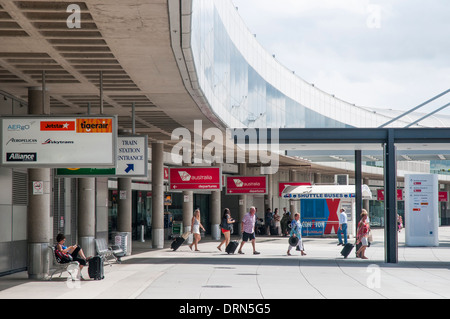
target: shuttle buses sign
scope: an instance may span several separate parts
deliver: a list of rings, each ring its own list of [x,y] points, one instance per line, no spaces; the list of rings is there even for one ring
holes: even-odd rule
[[[7,166],[46,167],[67,167],[72,165],[78,167],[111,167],[115,165],[116,159],[116,147],[117,129],[115,116],[93,116],[75,117],[24,116],[20,117],[0,117],[0,129],[2,133],[1,146],[1,164]]]
[[[222,187],[221,183],[222,179],[221,169],[217,167],[184,167],[180,168],[169,168],[169,181],[171,190],[220,190]]]

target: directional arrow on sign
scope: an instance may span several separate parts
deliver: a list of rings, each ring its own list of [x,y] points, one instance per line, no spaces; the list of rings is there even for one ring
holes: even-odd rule
[[[126,173],[129,173],[132,169],[134,172],[134,164],[127,164],[127,168],[125,170]]]

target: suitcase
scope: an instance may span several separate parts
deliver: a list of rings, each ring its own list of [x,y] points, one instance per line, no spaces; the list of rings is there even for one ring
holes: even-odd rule
[[[104,279],[104,270],[103,261],[101,257],[99,256],[94,256],[89,260],[88,273],[89,277],[92,279],[96,280],[100,280]]]
[[[349,243],[347,243],[347,245],[346,243],[341,251],[341,255],[345,257],[343,258],[347,258],[347,257],[350,253],[354,247],[354,245]]]
[[[230,241],[230,242],[227,246],[225,250],[228,254],[234,254],[239,244],[239,242],[237,241]]]
[[[172,248],[174,252],[175,251],[182,245],[185,240],[183,237],[177,237],[171,244],[171,250]]]

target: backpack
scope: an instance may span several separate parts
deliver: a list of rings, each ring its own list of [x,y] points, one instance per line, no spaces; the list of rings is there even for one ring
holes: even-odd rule
[[[55,255],[58,262],[59,263],[68,263],[73,261],[73,257],[69,254],[66,252],[58,250],[55,246]]]

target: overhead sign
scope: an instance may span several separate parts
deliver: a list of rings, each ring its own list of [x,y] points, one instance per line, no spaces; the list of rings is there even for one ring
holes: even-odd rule
[[[61,168],[57,169],[57,176],[61,177],[65,176],[74,177],[86,176],[95,177],[109,176],[126,177],[147,177],[148,173],[148,157],[147,136],[119,136],[117,139],[117,159],[115,168]]]
[[[41,116],[23,116],[19,117],[0,117],[0,129],[2,133],[1,144],[1,164],[5,166],[50,167],[113,167],[116,163],[116,155],[117,121],[115,116],[85,116],[81,117]]]
[[[147,177],[148,173],[148,147],[147,136],[119,136],[118,139],[116,176],[129,177],[133,176],[135,177],[139,176],[143,177]]]
[[[183,167],[181,168],[169,168],[169,182],[171,190],[220,190],[222,186],[221,183],[221,168],[217,167]]]
[[[380,201],[384,201],[384,189],[377,189],[377,199]],[[402,199],[403,201],[403,189],[397,189],[397,200],[401,201]]]
[[[266,176],[227,176],[226,181],[226,194],[267,194],[267,180]]]

